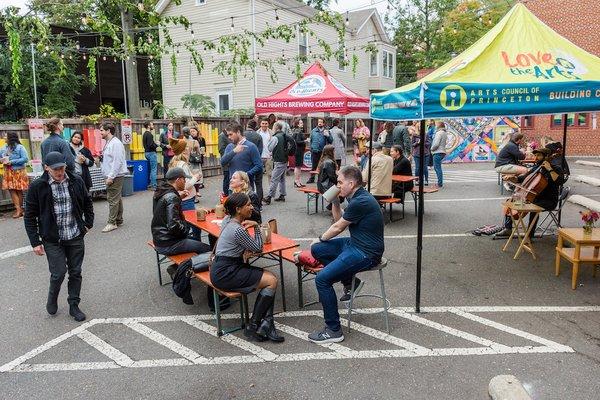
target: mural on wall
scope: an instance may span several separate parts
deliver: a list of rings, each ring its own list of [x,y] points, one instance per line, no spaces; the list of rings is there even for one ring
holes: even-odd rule
[[[446,148],[446,156],[444,160],[445,163],[471,162],[478,162],[495,161],[499,148],[508,140],[510,133],[519,130],[519,117],[479,117],[472,118],[445,120],[448,132],[448,140]]]

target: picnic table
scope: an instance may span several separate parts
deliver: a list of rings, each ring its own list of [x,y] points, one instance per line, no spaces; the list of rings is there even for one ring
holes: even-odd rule
[[[280,273],[282,301],[283,311],[286,311],[285,285],[283,267],[283,260],[282,251],[299,246],[296,242],[282,235],[275,233],[271,233],[271,243],[264,243],[262,252],[253,256],[251,264],[262,258],[263,259],[272,260],[278,263],[270,266],[278,265]],[[222,219],[217,218],[214,212],[207,213],[204,221],[197,220],[197,215],[195,210],[182,211],[187,222],[195,226],[205,232],[218,238],[220,235],[221,229],[219,221],[222,221]],[[250,230],[251,235],[254,230]]]

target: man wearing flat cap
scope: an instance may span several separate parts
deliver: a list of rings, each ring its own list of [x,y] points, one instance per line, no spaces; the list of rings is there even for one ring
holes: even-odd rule
[[[83,181],[77,174],[67,171],[65,156],[59,152],[49,152],[43,159],[45,172],[32,183],[27,193],[24,219],[25,229],[35,254],[40,256],[46,255],[49,264],[50,282],[46,307],[47,312],[52,315],[56,314],[58,309],[57,302],[62,283],[68,271],[68,294],[67,301],[70,307],[70,314],[77,322],[85,320],[86,316],[79,308],[82,278],[81,274],[84,255],[84,236],[92,228],[94,219],[93,204]]]
[[[181,206],[181,197],[180,193],[184,192],[186,179],[190,179],[190,176],[186,174],[182,168],[175,167],[168,170],[166,176],[166,182],[162,182],[154,193],[153,202],[153,216],[151,224],[152,236],[156,251],[160,254],[167,255],[172,255],[191,252],[202,253],[210,251],[210,246],[197,240],[192,239],[188,237],[189,226],[185,220]]]

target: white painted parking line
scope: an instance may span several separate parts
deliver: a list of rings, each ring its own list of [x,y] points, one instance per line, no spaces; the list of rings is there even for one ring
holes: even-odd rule
[[[497,313],[524,312],[538,313],[581,312],[600,312],[600,306],[559,307],[515,306],[465,306],[461,307],[423,307],[423,313],[450,313],[511,335],[539,344],[538,346],[507,346],[462,330],[429,320],[421,315],[415,315],[411,307],[400,307],[390,308],[390,318],[399,317],[421,324],[441,333],[444,339],[449,334],[481,345],[481,347],[449,347],[429,348],[354,321],[352,330],[381,341],[381,349],[367,350],[351,348],[361,343],[357,336],[348,336],[347,344],[310,344],[316,348],[323,347],[327,350],[277,354],[270,349],[263,348],[259,343],[252,343],[236,335],[226,335],[219,338],[223,343],[222,352],[227,353],[230,345],[249,354],[235,355],[227,354],[211,357],[203,355],[148,327],[144,323],[161,322],[184,322],[197,329],[199,333],[217,337],[216,328],[206,322],[215,319],[210,315],[110,318],[92,320],[48,342],[0,367],[0,372],[21,372],[97,370],[123,368],[155,368],[177,366],[240,364],[272,362],[294,362],[324,360],[452,356],[480,356],[504,354],[519,354],[570,353],[575,352],[571,347],[474,314],[474,312]],[[134,360],[88,330],[91,326],[98,325],[124,325],[143,336],[151,339],[153,343],[167,348],[178,354],[181,358]],[[106,362],[40,363],[30,363],[34,357],[58,345],[76,335],[111,360]],[[322,317],[322,312],[317,310],[301,310],[277,314],[277,319],[285,317],[288,322],[284,324],[275,322],[281,333],[309,342],[308,333],[294,326],[295,318]],[[223,320],[233,320],[239,318],[239,314],[223,314]],[[379,312],[381,308],[357,309],[361,313]],[[348,322],[341,318],[344,325]]]
[[[32,251],[32,247],[30,246],[27,246],[19,248],[0,253],[0,260],[3,260],[12,257],[27,253]]]
[[[479,237],[469,233],[448,233],[446,234],[424,234],[422,238],[442,238],[463,237]],[[417,238],[417,234],[411,234],[409,235],[387,235],[383,238],[387,240],[398,239],[410,239]],[[291,240],[302,242],[312,241],[318,238],[294,238]]]
[[[131,366],[134,362],[131,358],[90,332],[86,330],[79,333],[77,336],[106,356],[113,360],[117,364],[123,367],[127,367]]]
[[[136,322],[124,324],[126,326],[143,335],[174,352],[180,355],[190,361],[200,363],[207,360],[207,359],[194,351],[178,343],[156,331],[146,326]]]
[[[390,310],[391,313],[414,322],[433,328],[468,341],[470,341],[493,349],[504,350],[508,347],[494,342],[451,327],[420,317],[414,314],[410,314],[406,312],[395,310]]]

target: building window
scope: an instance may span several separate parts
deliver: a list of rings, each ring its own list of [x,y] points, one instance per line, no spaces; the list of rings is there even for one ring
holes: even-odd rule
[[[522,116],[520,120],[520,125],[521,129],[533,129],[534,123],[534,117],[532,116]]]
[[[225,111],[229,110],[233,108],[232,94],[231,90],[224,90],[216,93],[216,103],[217,111],[220,115]]]
[[[579,127],[583,128],[589,126],[589,113],[568,113],[567,116],[567,127]],[[563,123],[563,114],[553,114],[551,121],[551,128],[557,129],[562,127]]]
[[[196,4],[197,6],[206,4],[206,0],[196,0]]]
[[[372,52],[374,53],[371,53],[370,62],[370,76],[377,76],[379,75],[378,66],[378,57],[376,52]]]
[[[303,57],[307,56],[308,52],[308,36],[306,32],[304,33],[299,33],[298,38],[298,56]]]
[[[393,78],[394,65],[393,54],[393,53],[384,50],[383,53],[383,76],[389,78]]]
[[[339,50],[340,54],[338,57],[338,70],[341,71],[345,72],[346,70],[346,49],[344,44],[340,44]]]

